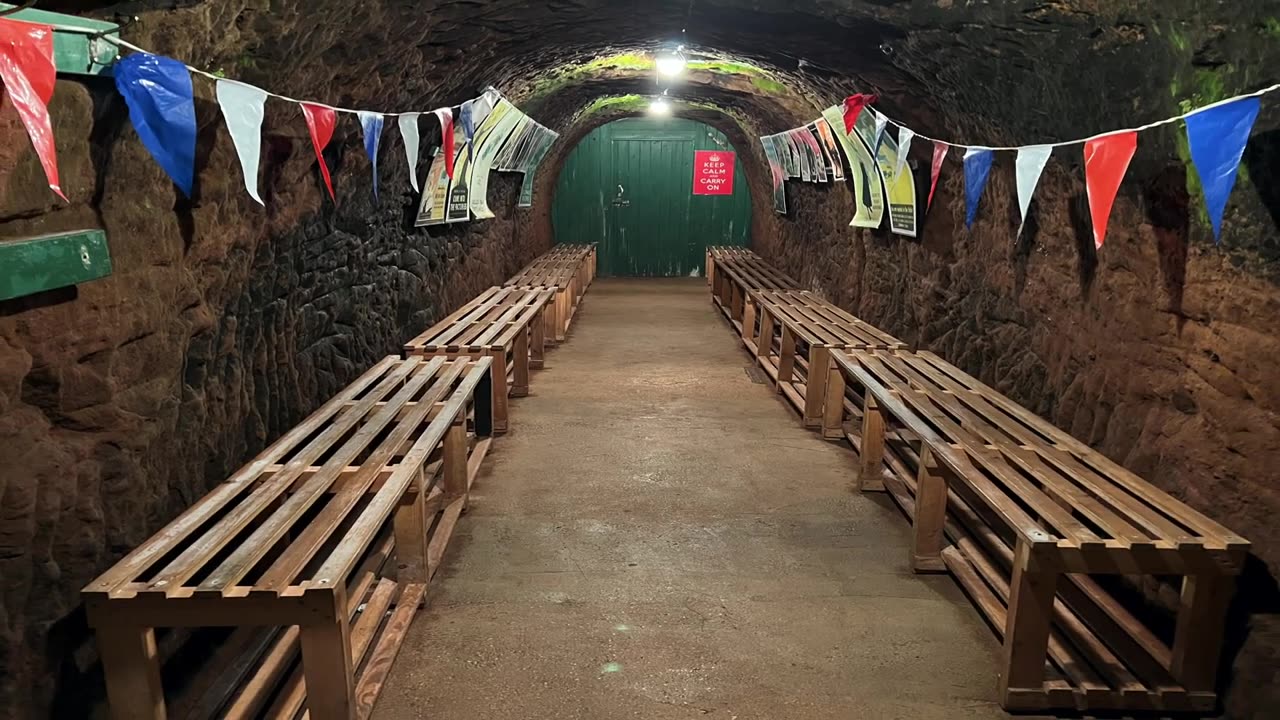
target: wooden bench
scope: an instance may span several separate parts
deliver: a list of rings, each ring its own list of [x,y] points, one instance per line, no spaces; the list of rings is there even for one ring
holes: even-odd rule
[[[164,718],[167,714],[154,629],[193,627],[283,627],[258,644],[261,661],[236,697],[246,698],[240,709],[264,707],[278,684],[296,678],[277,700],[285,710],[305,708],[312,720],[366,717],[406,628],[439,564],[492,437],[493,359],[387,358],[379,363],[81,591],[90,625],[95,629],[113,718]],[[377,580],[373,572],[390,553],[386,535],[389,526],[394,536],[395,579]],[[352,622],[362,602],[375,609]],[[300,653],[301,668],[290,676],[290,663]],[[220,708],[220,717],[243,716]],[[380,613],[395,607],[385,624]]]
[[[546,330],[546,309],[553,300],[554,291],[546,288],[501,287],[494,286],[406,344],[404,356],[493,357],[495,367],[494,380],[495,392],[494,431],[501,434],[508,429],[508,396],[521,397],[527,395],[531,368],[541,367],[544,361]]]
[[[830,354],[837,349],[870,348],[904,348],[904,343],[808,291],[748,290],[743,308],[741,327],[743,343],[775,383],[776,391],[785,396],[800,413],[805,426],[815,428],[822,426]],[[819,372],[811,373],[809,368],[820,368]]]
[[[547,328],[546,336],[548,342],[564,342],[582,298],[596,274],[596,245],[559,245],[534,261],[503,284],[509,287],[544,288],[554,290],[555,297],[546,316]]]
[[[913,533],[910,561],[917,571],[952,570],[1004,638],[1004,657],[1000,683],[1002,705],[1012,710],[1212,710],[1227,608],[1250,543],[931,353],[863,349],[831,353],[823,432],[835,435],[843,424],[860,455],[859,486],[865,490],[887,489],[885,484],[909,486]],[[1181,598],[1170,646],[1104,589],[1100,582],[1115,575],[1179,577]],[[944,548],[948,535],[956,546]]]
[[[745,248],[716,246],[707,249],[707,271],[711,286],[713,301],[741,334],[744,306],[748,293],[752,290],[800,290],[799,283],[767,263],[753,252]]]

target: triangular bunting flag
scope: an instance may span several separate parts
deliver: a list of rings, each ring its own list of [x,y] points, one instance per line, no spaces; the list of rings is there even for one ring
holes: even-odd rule
[[[376,201],[378,197],[378,154],[380,139],[384,125],[384,118],[380,113],[361,111],[357,113],[364,133],[364,145],[368,156],[372,164],[373,193]]]
[[[915,132],[904,126],[899,126],[898,139],[898,159],[894,174],[896,178],[901,175],[903,168],[906,164],[911,145],[915,135]]]
[[[945,159],[949,151],[949,145],[938,141],[934,141],[931,168],[931,176],[930,189],[926,206],[926,211],[930,208]]]
[[[112,66],[117,90],[125,99],[132,123],[143,144],[176,185],[190,198],[193,189],[196,140],[196,120],[191,78],[185,64],[170,58],[139,52],[124,57]]]
[[[1212,225],[1215,241],[1220,241],[1222,221],[1226,204],[1236,181],[1239,165],[1251,131],[1260,109],[1260,101],[1256,96],[1204,109],[1185,117],[1186,130],[1191,156],[1200,179],[1206,205]]]
[[[313,146],[325,185],[332,199],[336,204],[336,199],[329,170],[323,156],[323,152],[332,138],[336,124],[336,113],[332,108],[325,106],[306,102],[300,103],[307,123]]]
[[[445,153],[445,164],[447,176],[452,180],[454,172],[454,138],[452,108],[442,108],[434,111],[441,127],[443,152]]]
[[[871,149],[873,154],[878,154],[879,145],[882,139],[888,123],[888,117],[877,112],[873,109],[871,112],[875,115],[875,127],[874,138]]]
[[[66,202],[66,197],[61,188],[56,158],[56,151],[47,104],[53,93],[56,77],[56,68],[53,57],[53,30],[50,26],[0,19],[0,78],[9,97],[14,104],[41,163],[51,190]]]
[[[876,95],[859,93],[849,96],[844,102],[843,116],[846,135],[852,134],[857,120],[860,115],[866,106],[875,102],[878,98]]]
[[[269,93],[256,87],[231,80],[219,79],[216,83],[216,96],[241,164],[246,189],[253,199],[265,206],[258,189],[258,174],[261,146],[261,130],[264,118],[264,105]]]
[[[1137,141],[1136,130],[1101,136],[1085,143],[1084,154],[1087,192],[1094,232],[1095,248],[1101,248],[1104,242],[1109,218],[1117,192],[1136,149]]]
[[[1052,152],[1052,146],[1046,145],[1019,148],[1016,160],[1016,181],[1021,220],[1016,238],[1020,237],[1022,229],[1026,219],[1031,200],[1044,168]]]
[[[421,113],[407,113],[399,116],[398,121],[399,128],[403,139],[408,162],[411,184],[416,193],[419,189],[417,174],[417,170],[419,151],[419,140],[418,119]]]
[[[971,228],[975,219],[980,198],[989,176],[993,158],[993,151],[986,148],[971,147],[966,149],[964,158],[966,208],[966,227]]]

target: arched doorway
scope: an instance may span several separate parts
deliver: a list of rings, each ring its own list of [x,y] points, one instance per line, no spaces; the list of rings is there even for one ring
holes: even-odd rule
[[[750,236],[751,204],[749,188],[738,164],[732,195],[710,196],[693,194],[695,151],[734,151],[723,133],[703,123],[685,119],[633,118],[608,123],[591,132],[570,154],[559,177],[553,201],[552,220],[557,243],[598,242],[598,273],[603,276],[666,277],[698,275],[705,269],[705,247],[713,245],[746,245]]]

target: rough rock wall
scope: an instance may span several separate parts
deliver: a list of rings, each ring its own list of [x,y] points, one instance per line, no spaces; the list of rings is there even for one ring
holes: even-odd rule
[[[1256,561],[1250,561],[1234,606],[1227,654],[1231,661],[1226,710],[1231,717],[1264,718],[1280,706],[1280,598],[1275,583],[1280,571],[1280,498],[1273,475],[1280,462],[1280,287],[1256,269],[1241,268],[1188,219],[1184,184],[1136,176],[1122,189],[1104,247],[1094,253],[1078,166],[1058,167],[1045,176],[1023,240],[1014,242],[1018,218],[1011,161],[996,165],[973,230],[964,229],[962,168],[953,160],[919,241],[845,227],[853,208],[826,190],[790,182],[794,222],[808,229],[799,242],[767,243],[759,249],[806,285],[906,341],[934,351],[1171,493],[1253,541]],[[1260,195],[1247,187],[1236,201],[1224,242],[1259,231]],[[1170,201],[1182,208],[1182,217],[1168,215]]]
[[[79,716],[77,687],[92,687],[92,660],[77,589],[348,382],[448,310],[519,269],[538,249],[513,233],[518,179],[495,175],[489,195],[499,219],[431,234],[411,230],[412,197],[397,135],[384,137],[380,205],[372,203],[369,168],[354,121],[345,122],[327,155],[340,193],[336,211],[324,191],[302,119],[277,106],[267,116],[262,188],[270,209],[263,210],[245,194],[234,150],[211,100],[200,100],[199,185],[194,203],[180,197],[125,122],[123,102],[106,87],[62,81],[51,105],[64,185],[72,202],[64,208],[44,188],[41,171],[30,151],[0,163],[0,237],[10,238],[84,227],[106,229],[114,267],[111,276],[70,288],[0,303],[0,717]],[[29,146],[8,102],[0,113],[0,147]]]

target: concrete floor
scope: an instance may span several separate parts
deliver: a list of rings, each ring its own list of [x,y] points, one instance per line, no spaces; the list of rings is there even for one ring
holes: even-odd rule
[[[512,432],[497,442],[424,611],[416,618],[374,714],[377,719],[585,718],[868,719],[953,720],[1006,717],[994,702],[999,645],[949,576],[914,576],[906,565],[909,523],[886,498],[852,494],[853,452],[804,430],[768,386],[751,382],[747,355],[711,304],[703,280],[600,280],[590,289],[568,342],[549,354],[546,368],[533,376],[531,397],[513,401]]]

